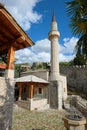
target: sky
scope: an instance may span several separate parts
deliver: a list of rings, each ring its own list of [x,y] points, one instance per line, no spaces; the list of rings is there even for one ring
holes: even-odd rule
[[[35,44],[34,46],[30,47],[20,50],[15,53],[15,57],[18,59],[16,63],[26,63],[41,62],[50,62],[50,42],[48,39],[48,32],[49,34],[51,24],[52,16],[53,11],[55,11],[56,19],[58,26],[58,31],[60,32],[59,47],[59,61],[62,62],[67,62],[71,60],[75,57],[75,47],[76,43],[78,40],[78,38],[73,35],[72,36],[72,32],[69,26],[69,21],[70,19],[68,15],[67,14],[67,7],[65,3],[65,2],[72,1],[70,0],[30,0],[14,0],[16,1],[10,0],[0,0],[0,2],[4,4],[6,8],[15,19],[18,23],[24,30],[27,34],[32,40]]]

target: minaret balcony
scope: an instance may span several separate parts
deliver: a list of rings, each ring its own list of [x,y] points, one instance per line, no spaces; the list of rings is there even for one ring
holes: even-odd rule
[[[50,31],[48,35],[49,40],[53,39],[55,37],[59,38],[60,37],[60,33],[58,31],[54,30],[52,31]]]

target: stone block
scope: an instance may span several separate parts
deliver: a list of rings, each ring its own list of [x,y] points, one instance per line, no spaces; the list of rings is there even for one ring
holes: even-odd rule
[[[54,109],[58,109],[61,110],[62,108],[62,82],[60,81],[51,81],[49,85],[49,103],[50,107]]]

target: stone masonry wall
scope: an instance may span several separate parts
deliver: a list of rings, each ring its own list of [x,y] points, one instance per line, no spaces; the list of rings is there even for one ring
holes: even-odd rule
[[[34,75],[43,79],[48,80],[49,78],[49,71],[47,70],[33,70],[35,71],[23,72],[22,71],[21,76],[32,75]]]
[[[66,67],[68,66],[64,67],[60,67],[60,74],[65,75],[67,77],[67,81],[68,87],[75,88],[76,89],[87,93],[87,65],[85,66],[86,65],[82,66],[70,66]],[[21,73],[21,76],[30,75],[31,74],[37,76],[46,80],[50,79],[49,78],[49,71],[47,70],[45,71],[39,71],[27,72]]]
[[[69,87],[74,88],[77,90],[84,91],[82,92],[87,92],[87,66],[70,66],[68,67],[60,67],[60,73],[66,75],[67,77],[67,83]]]
[[[13,109],[14,95],[14,80],[7,79],[0,77],[0,130],[11,130],[12,122],[12,115]]]
[[[25,101],[21,100],[17,102],[18,106],[23,107],[27,109],[32,110],[38,109],[38,110],[42,109],[46,109],[44,108],[47,107],[47,99],[43,98],[44,99],[34,100],[36,99],[31,99],[31,101],[29,100]]]

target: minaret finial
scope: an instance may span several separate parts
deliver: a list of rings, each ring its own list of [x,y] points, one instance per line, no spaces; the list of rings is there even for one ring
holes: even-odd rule
[[[56,21],[55,12],[53,10],[52,22]]]

